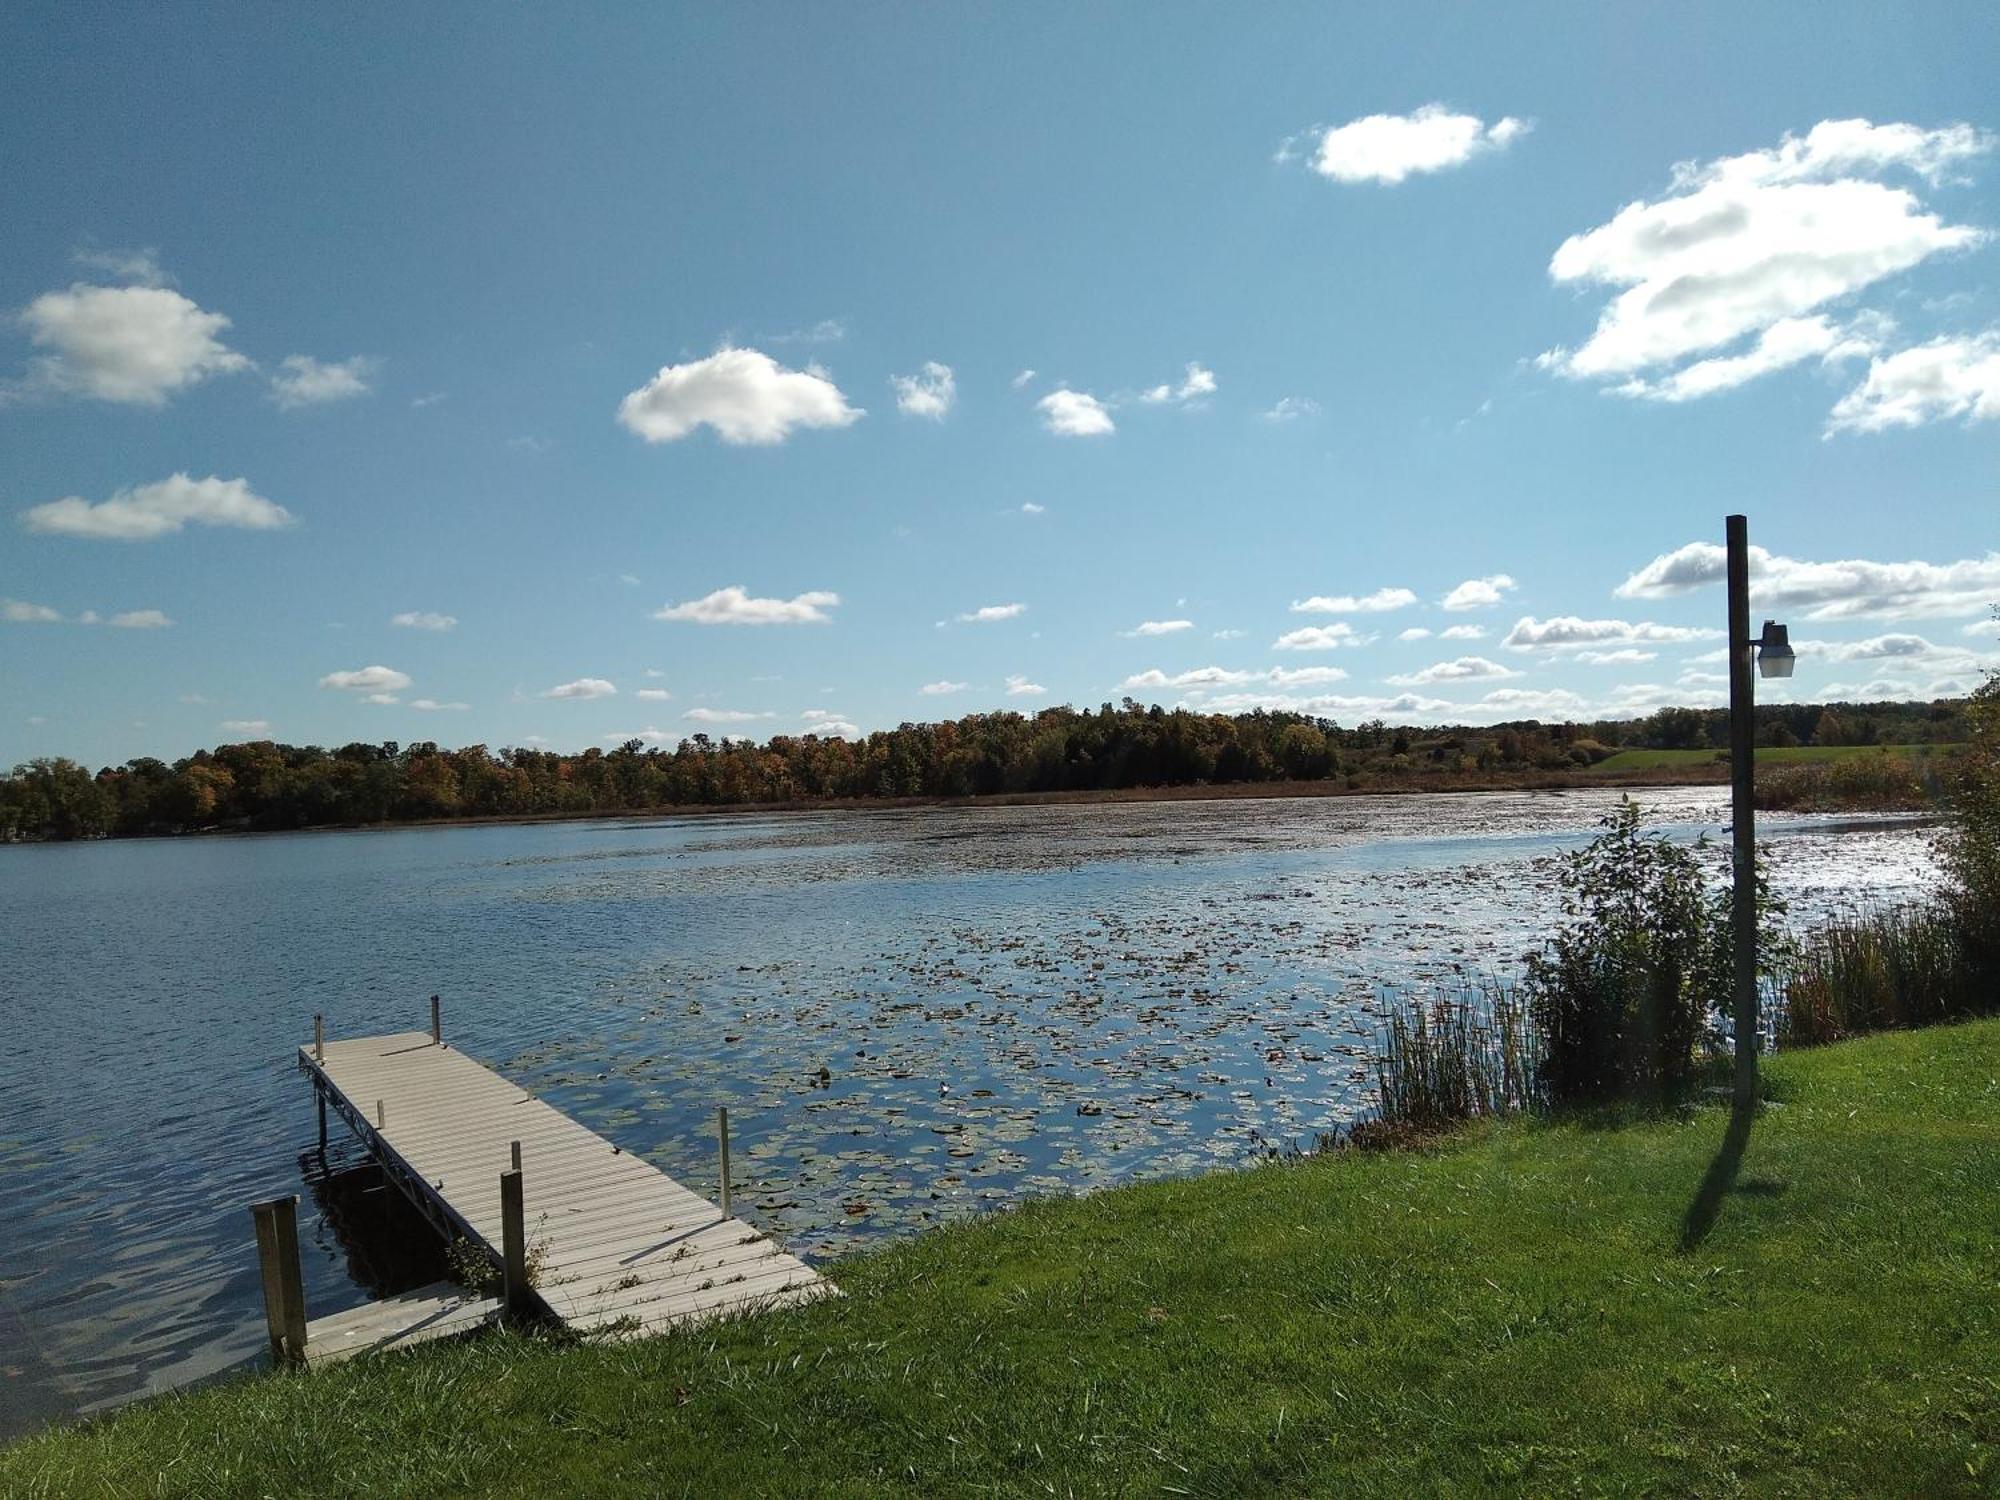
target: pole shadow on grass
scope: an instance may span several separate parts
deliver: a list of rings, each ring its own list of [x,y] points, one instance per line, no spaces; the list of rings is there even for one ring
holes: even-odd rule
[[[1755,1102],[1735,1101],[1732,1105],[1730,1123],[1720,1148],[1708,1167],[1684,1217],[1679,1245],[1681,1253],[1693,1252],[1706,1239],[1720,1215],[1723,1199],[1737,1188],[1737,1178],[1758,1106]],[[1767,1192],[1773,1190],[1773,1184],[1744,1184],[1743,1192],[1758,1186]]]

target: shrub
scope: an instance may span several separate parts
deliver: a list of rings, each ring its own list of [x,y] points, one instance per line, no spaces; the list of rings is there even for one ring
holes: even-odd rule
[[[1760,768],[1757,779],[1756,805],[1759,809],[1780,811],[1921,810],[1933,806],[1940,786],[1930,757],[1915,758],[1890,752],[1853,756],[1831,761],[1811,762]]]
[[[1716,1008],[1727,1009],[1731,972],[1731,896],[1727,883],[1712,888],[1705,869],[1706,837],[1689,847],[1643,830],[1640,808],[1626,798],[1591,844],[1567,858],[1561,874],[1563,927],[1528,963],[1524,991],[1541,1049],[1540,1081],[1553,1103],[1570,1103],[1622,1097],[1657,1098],[1684,1092],[1693,1080],[1698,1053]],[[1758,871],[1761,967],[1772,968],[1782,952],[1781,905],[1773,900]]]

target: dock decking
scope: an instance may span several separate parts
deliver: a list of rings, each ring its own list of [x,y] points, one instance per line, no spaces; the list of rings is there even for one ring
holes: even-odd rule
[[[302,1045],[299,1065],[312,1077],[323,1102],[347,1122],[394,1180],[445,1235],[470,1240],[498,1259],[503,1252],[501,1175],[514,1166],[513,1147],[518,1142],[526,1245],[533,1295],[550,1315],[578,1332],[612,1334],[649,1332],[734,1311],[794,1303],[829,1293],[832,1285],[754,1228],[426,1032],[407,1033]],[[499,1304],[438,1287],[409,1294],[400,1312],[385,1302],[372,1322],[361,1308],[308,1326],[307,1359],[324,1359],[336,1344],[354,1349],[401,1344],[475,1326],[493,1316]]]

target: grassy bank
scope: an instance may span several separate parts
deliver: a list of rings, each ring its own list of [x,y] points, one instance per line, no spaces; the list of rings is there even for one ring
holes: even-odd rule
[[[2000,1482],[2000,1308],[1993,1281],[2000,1208],[2000,1022],[1979,1022],[1789,1053],[1769,1068],[1776,1099],[1741,1140],[1723,1109],[1613,1128],[1522,1121],[1486,1128],[1426,1154],[1348,1155],[1053,1202],[947,1230],[836,1267],[844,1299],[716,1331],[620,1347],[569,1347],[498,1338],[295,1377],[256,1377],[162,1401],[0,1452],[0,1494],[434,1494],[1327,1493],[1992,1494]]]
[[[1838,746],[1768,746],[1755,749],[1755,761],[1758,766],[1814,764],[1895,757],[1907,760],[1920,760],[1939,755],[1949,755],[1964,748],[1956,744],[1916,744],[1908,745]],[[1677,770],[1709,765],[1728,766],[1728,751],[1713,749],[1627,749],[1608,756],[1592,768],[1594,774],[1605,775],[1643,771]]]

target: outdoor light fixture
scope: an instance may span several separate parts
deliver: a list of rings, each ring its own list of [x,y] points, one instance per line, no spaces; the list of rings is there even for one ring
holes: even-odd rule
[[[1789,644],[1787,626],[1768,620],[1764,622],[1762,636],[1756,643],[1759,674],[1767,678],[1790,678],[1793,674],[1797,654]]]

